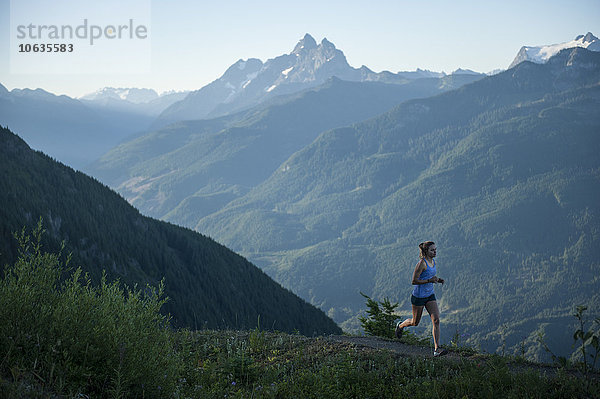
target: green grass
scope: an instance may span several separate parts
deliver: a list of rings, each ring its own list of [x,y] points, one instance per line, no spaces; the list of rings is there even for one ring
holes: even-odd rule
[[[515,368],[508,358],[497,355],[479,355],[458,360],[401,356],[389,351],[358,347],[348,343],[330,341],[326,337],[312,338],[284,333],[255,330],[251,331],[212,330],[198,331],[181,330],[173,333],[176,343],[176,351],[180,364],[172,369],[178,373],[176,385],[162,397],[185,398],[384,398],[412,397],[421,398],[439,397],[444,398],[482,397],[497,398],[558,398],[599,397],[600,385],[597,379],[588,379],[558,370],[553,376],[545,376],[532,365]],[[4,385],[23,397],[47,397],[41,394],[29,396],[22,395],[30,380],[25,372],[20,378],[11,381],[11,376],[5,376]],[[55,397],[73,397],[63,392]],[[121,397],[140,397],[130,393]],[[110,394],[101,397],[116,397]]]
[[[388,351],[359,347],[346,343],[334,342],[324,338],[307,338],[302,336],[253,330],[249,332],[223,331],[178,332],[179,342],[185,353],[185,370],[178,389],[182,397],[205,398],[223,396],[239,398],[353,398],[440,397],[444,398],[463,397],[495,397],[502,398],[543,397],[593,397],[600,394],[600,386],[595,379],[588,384],[583,378],[561,373],[547,378],[533,368],[522,367],[514,368],[506,357],[478,355],[467,359],[439,359],[402,356]]]

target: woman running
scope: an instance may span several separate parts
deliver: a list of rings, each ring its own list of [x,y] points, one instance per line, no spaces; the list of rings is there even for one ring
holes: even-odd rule
[[[414,287],[411,297],[412,309],[413,317],[397,323],[395,334],[397,338],[401,338],[404,327],[414,326],[418,326],[423,312],[423,308],[426,308],[431,318],[433,325],[433,329],[432,333],[435,347],[433,355],[435,357],[446,355],[448,351],[439,347],[440,333],[439,319],[440,315],[434,291],[434,284],[439,283],[444,284],[445,280],[436,276],[436,265],[434,259],[436,255],[436,248],[435,243],[430,241],[419,244],[420,254],[420,260],[417,264],[413,273],[412,280]]]

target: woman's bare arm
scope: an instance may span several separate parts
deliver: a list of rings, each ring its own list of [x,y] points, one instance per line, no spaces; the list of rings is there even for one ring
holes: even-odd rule
[[[419,277],[424,270],[425,270],[426,266],[426,265],[422,258],[417,264],[413,273],[412,280],[412,284],[415,285],[419,285],[426,284],[431,282],[433,281],[425,280],[420,280]]]
[[[417,264],[413,273],[412,280],[412,284],[415,285],[420,285],[430,283],[442,283],[446,282],[442,279],[436,276],[434,276],[429,279],[425,280],[421,280],[418,278],[423,271],[424,271],[426,267],[426,263],[422,258]]]

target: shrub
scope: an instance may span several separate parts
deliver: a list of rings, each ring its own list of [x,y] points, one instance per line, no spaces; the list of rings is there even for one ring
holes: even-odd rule
[[[578,320],[579,327],[576,331],[573,336],[575,343],[578,347],[575,355],[579,354],[581,359],[581,364],[587,377],[588,370],[595,368],[600,352],[600,331],[586,328],[586,320],[583,313],[587,310],[587,306],[579,305],[576,309],[574,316]],[[594,321],[596,326],[600,325],[600,318],[596,318]],[[594,348],[594,352],[590,351]]]
[[[178,362],[168,318],[158,313],[165,301],[162,282],[157,288],[148,287],[143,291],[136,288],[122,288],[118,281],[108,283],[105,275],[98,287],[92,286],[89,277],[79,269],[67,274],[68,259],[61,262],[61,254],[42,253],[40,242],[43,231],[40,223],[32,233],[33,239],[23,231],[17,237],[19,244],[19,256],[13,266],[7,266],[0,284],[0,372],[17,380],[21,378],[34,378],[47,389],[61,393],[80,393],[97,397],[162,397],[174,390],[178,372]]]
[[[382,302],[378,302],[361,292],[361,295],[367,299],[367,311],[368,317],[361,316],[359,319],[364,330],[367,335],[378,336],[388,338],[394,338],[395,334],[395,322],[397,318],[394,312],[399,303],[392,304],[387,297]]]

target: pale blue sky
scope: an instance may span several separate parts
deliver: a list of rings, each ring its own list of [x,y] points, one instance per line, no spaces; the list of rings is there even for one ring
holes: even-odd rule
[[[0,0],[0,82],[8,88],[41,88],[59,94],[79,96],[101,87],[149,87],[158,91],[190,89],[197,89],[216,79],[235,61],[252,57],[266,60],[291,51],[298,40],[308,32],[319,42],[325,37],[343,51],[352,67],[365,65],[376,71],[387,70],[394,72],[419,68],[450,72],[460,67],[484,72],[507,67],[522,45],[538,45],[565,42],[589,31],[600,36],[600,0],[560,1],[382,1],[315,1],[311,0],[295,1],[228,1],[148,0],[151,6],[151,64],[149,73],[33,74],[11,73],[9,41],[10,36],[10,0]],[[27,0],[33,3],[48,3],[48,0]]]

